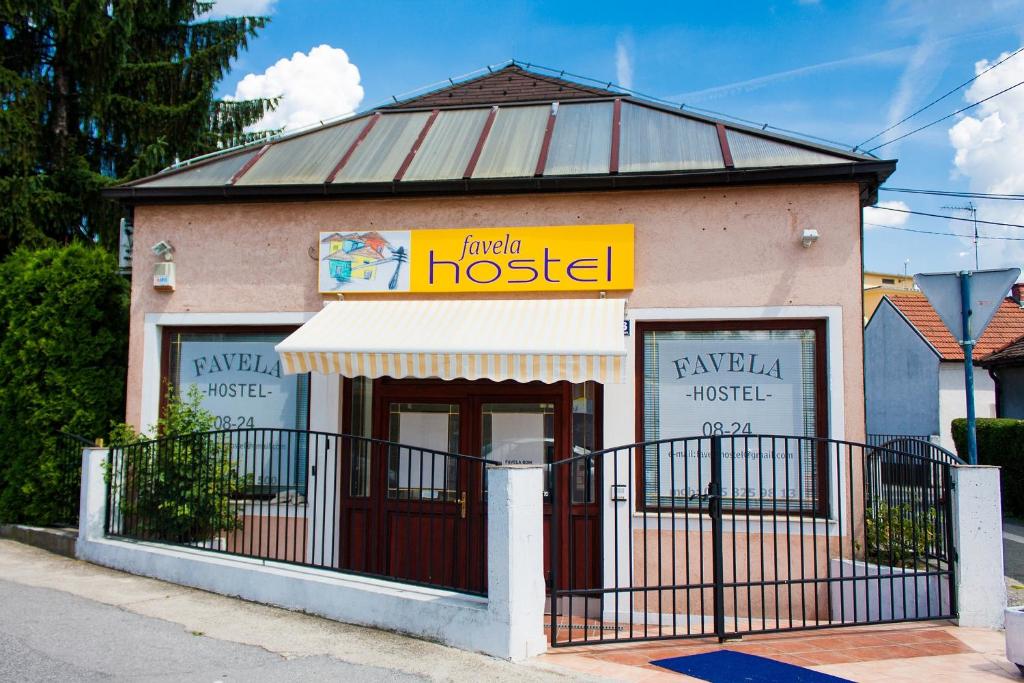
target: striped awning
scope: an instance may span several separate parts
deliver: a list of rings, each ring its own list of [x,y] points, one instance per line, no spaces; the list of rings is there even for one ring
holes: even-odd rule
[[[580,299],[517,300],[334,301],[276,347],[288,374],[311,372],[370,377],[514,380],[552,382],[556,381],[618,383],[625,382],[624,299]]]

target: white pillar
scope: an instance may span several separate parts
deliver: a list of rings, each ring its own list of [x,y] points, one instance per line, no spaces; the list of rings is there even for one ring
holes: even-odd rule
[[[955,575],[959,626],[1001,628],[1007,600],[1003,568],[1002,521],[999,468],[990,466],[954,466],[952,470],[953,492],[953,530],[957,559]]]
[[[495,647],[488,650],[490,654],[513,660],[521,660],[544,652],[547,646],[543,630],[545,591],[543,567],[543,468],[538,466],[502,466],[487,468],[488,516],[487,520],[488,610],[495,638]]]
[[[79,542],[77,546],[80,550],[87,541],[101,539],[104,535],[107,501],[107,488],[104,474],[104,465],[107,460],[109,450],[105,448],[87,447],[82,450],[82,464],[80,500]]]

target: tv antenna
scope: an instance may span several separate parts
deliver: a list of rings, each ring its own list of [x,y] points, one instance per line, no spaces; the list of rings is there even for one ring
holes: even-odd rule
[[[974,228],[973,238],[975,257],[975,270],[980,270],[979,259],[979,252],[978,245],[979,239],[977,221],[977,207],[970,201],[963,205],[942,206],[942,208],[953,210],[969,212],[972,216]]]

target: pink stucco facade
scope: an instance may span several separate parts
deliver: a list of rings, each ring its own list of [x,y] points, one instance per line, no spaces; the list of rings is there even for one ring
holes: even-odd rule
[[[857,182],[706,189],[274,202],[144,205],[135,208],[135,245],[132,292],[130,352],[126,420],[141,427],[144,317],[153,313],[316,312],[325,298],[317,292],[317,262],[308,256],[322,230],[370,230],[632,223],[636,231],[635,289],[611,294],[627,296],[630,309],[795,306],[842,307],[842,346],[846,437],[857,440],[863,436],[863,407],[860,198]],[[164,239],[174,244],[178,287],[171,293],[154,291],[151,283],[156,258],[147,247]],[[802,248],[800,238],[803,229],[817,229],[822,237],[812,248]]]

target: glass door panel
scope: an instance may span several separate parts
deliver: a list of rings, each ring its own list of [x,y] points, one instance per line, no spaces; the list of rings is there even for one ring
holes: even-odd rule
[[[402,445],[390,447],[388,466],[388,499],[453,501],[458,499],[458,459],[443,454],[459,452],[459,436],[460,424],[459,405],[455,403],[404,403],[392,402],[389,411],[389,440]]]
[[[550,465],[554,457],[555,445],[555,403],[482,403],[481,408],[481,431],[482,435],[481,454],[483,458],[500,462],[507,465],[544,465],[546,469],[544,497],[550,496],[551,476]]]

